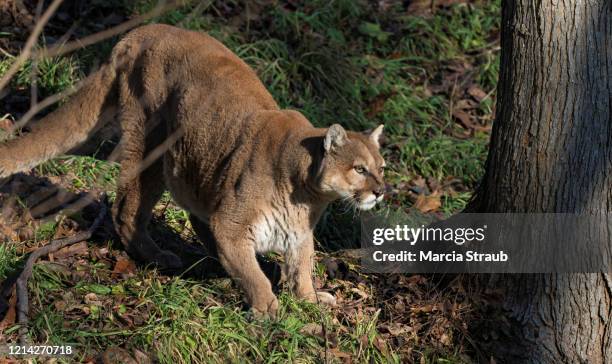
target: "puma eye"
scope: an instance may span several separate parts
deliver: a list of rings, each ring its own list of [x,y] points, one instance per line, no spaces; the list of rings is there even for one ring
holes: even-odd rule
[[[385,168],[384,167],[380,167],[379,169],[379,173],[382,174],[384,173]]]
[[[354,169],[357,173],[362,174],[363,174],[367,173],[367,169],[364,167],[360,165],[356,166],[355,165]]]

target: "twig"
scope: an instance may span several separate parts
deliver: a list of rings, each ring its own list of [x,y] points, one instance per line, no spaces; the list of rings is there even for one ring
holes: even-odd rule
[[[45,12],[37,23],[33,31],[29,37],[23,49],[0,80],[0,90],[4,89],[12,77],[29,58],[33,48],[43,28],[62,2],[62,0],[54,0],[53,2]]]
[[[23,270],[20,274],[16,284],[17,300],[17,319],[20,326],[20,343],[24,346],[27,342],[27,330],[29,306],[27,286],[28,280],[32,274],[33,267],[36,261],[43,256],[55,252],[64,247],[89,239],[101,224],[106,214],[107,210],[104,195],[102,197],[102,206],[98,215],[90,227],[85,231],[79,233],[71,237],[53,240],[48,244],[32,253],[27,260]]]
[[[151,11],[120,24],[116,26],[67,43],[54,45],[45,50],[40,51],[34,56],[40,59],[42,58],[59,56],[88,46],[99,42],[124,32],[141,24],[150,19],[181,6],[181,2],[174,0],[167,3],[165,0],[161,0]]]
[[[16,122],[14,124],[9,131],[9,135],[13,135],[15,131],[23,127],[39,112],[49,106],[54,104],[62,99],[71,95],[79,90],[84,84],[90,80],[89,76],[88,78],[80,81],[75,85],[64,90],[60,92],[50,96],[39,102],[30,107],[26,113]],[[3,97],[0,95],[0,99]]]
[[[33,60],[32,65],[30,72],[31,86],[30,90],[31,92],[30,103],[31,107],[35,106],[38,101],[38,60]],[[42,0],[39,0],[36,7],[35,15],[34,19],[37,23],[40,18],[42,12],[43,2]]]

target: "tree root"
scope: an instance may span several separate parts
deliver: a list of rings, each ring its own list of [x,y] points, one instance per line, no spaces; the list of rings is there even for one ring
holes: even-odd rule
[[[36,261],[43,256],[57,251],[67,246],[89,239],[101,224],[107,212],[107,207],[104,196],[102,196],[101,208],[99,214],[88,229],[73,236],[50,241],[48,244],[31,253],[27,260],[25,265],[16,282],[17,308],[17,322],[20,326],[19,336],[20,344],[25,345],[28,341],[27,335],[28,331],[28,315],[29,311],[28,292],[27,288],[28,280],[32,274],[33,267]]]

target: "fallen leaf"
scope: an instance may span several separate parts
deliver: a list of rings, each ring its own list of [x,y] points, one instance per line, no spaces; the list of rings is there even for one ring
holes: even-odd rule
[[[466,112],[461,109],[455,109],[452,113],[453,116],[460,121],[460,122],[465,128],[480,131],[490,131],[492,126],[483,126],[477,123],[472,121],[472,116]]]
[[[0,358],[0,364],[18,364],[19,362],[15,359]]]
[[[455,103],[453,109],[464,110],[468,109],[466,110],[477,108],[478,104],[472,100],[468,99],[461,99]]]
[[[364,290],[357,288],[351,288],[350,291],[357,294],[360,298],[362,300],[364,300],[368,298],[369,296]]]
[[[441,204],[440,196],[439,192],[434,192],[429,195],[424,195],[422,194],[418,196],[416,201],[414,205],[415,208],[424,213],[432,212],[440,208]]]
[[[102,362],[105,364],[138,364],[138,362],[131,356],[127,350],[117,347],[111,347],[106,350],[102,355]]]
[[[53,253],[54,259],[64,259],[68,257],[76,255],[79,256],[84,256],[88,254],[88,248],[86,242],[80,242],[75,244],[74,244],[61,249]]]
[[[153,361],[148,355],[141,351],[137,349],[134,349],[133,354],[134,357],[138,363],[139,364],[151,364],[154,362]]]
[[[381,329],[386,331],[393,336],[398,336],[412,331],[412,329],[410,326],[399,323],[389,323],[391,324],[386,324],[382,326],[381,325]]]
[[[66,310],[67,304],[65,301],[60,300],[53,302],[54,307],[58,312],[62,312]]]
[[[440,343],[441,343],[446,346],[449,346],[451,344],[451,340],[449,336],[445,333],[444,332],[440,338]]]
[[[467,91],[469,95],[479,102],[480,102],[487,97],[487,93],[485,92],[479,87],[475,85],[473,85],[469,87]]]
[[[454,4],[459,4],[466,3],[470,0],[412,0],[407,8],[407,12],[411,15],[422,16],[428,17],[437,11],[436,10],[444,7],[448,7]]]
[[[329,349],[329,351],[335,358],[342,359],[343,362],[346,363],[352,363],[351,356],[349,353],[344,352],[337,348],[333,348]]]
[[[374,340],[374,346],[385,356],[389,355],[388,354],[388,350],[387,346],[382,338],[378,336],[376,336]]]
[[[413,0],[407,8],[407,12],[411,15],[418,16],[430,16],[432,13],[432,0]]]
[[[114,268],[112,272],[112,274],[123,275],[127,275],[129,276],[134,274],[136,270],[136,266],[134,262],[130,259],[126,257],[121,256],[117,258],[117,261]]]
[[[305,325],[300,329],[300,333],[305,334],[303,335],[318,336],[323,337],[323,328],[321,324],[317,323],[309,323]]]
[[[372,118],[376,116],[383,111],[386,101],[397,92],[393,92],[391,93],[385,93],[377,95],[370,103],[366,115],[368,118]]]
[[[86,304],[98,306],[102,306],[102,302],[101,302],[96,294],[92,292],[93,293],[89,293],[84,296],[84,301]]]

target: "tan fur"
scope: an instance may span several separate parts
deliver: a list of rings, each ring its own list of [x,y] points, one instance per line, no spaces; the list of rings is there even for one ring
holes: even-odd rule
[[[0,146],[0,177],[25,170],[47,159],[78,147],[118,120],[121,138],[121,170],[113,212],[116,229],[129,253],[136,258],[154,262],[163,268],[177,268],[182,264],[177,256],[158,247],[146,232],[152,210],[165,188],[169,189],[176,202],[190,212],[193,226],[201,237],[211,232],[215,239],[214,244],[207,242],[229,274],[240,283],[254,312],[274,315],[279,304],[256,260],[256,254],[274,250],[284,254],[286,259],[286,275],[297,296],[313,301],[317,298],[311,279],[314,228],[322,212],[331,201],[343,198],[363,209],[370,208],[383,197],[382,167],[384,162],[377,147],[382,127],[369,134],[346,131],[336,124],[328,129],[315,128],[299,112],[280,109],[250,67],[221,44],[209,36],[164,25],[148,25],[132,31],[114,47],[110,62],[95,74],[89,83],[66,104],[37,124],[31,133]],[[118,118],[112,118],[113,110],[118,110]],[[319,295],[328,301],[330,296]]]

